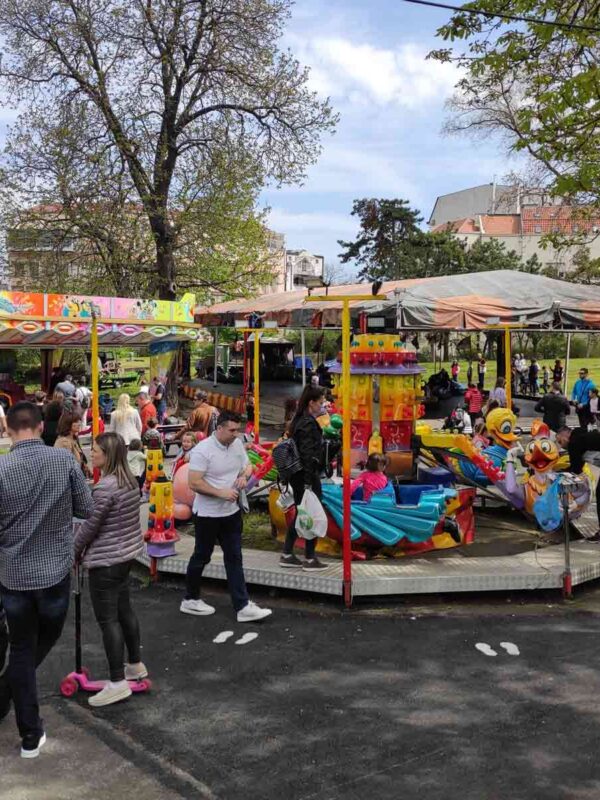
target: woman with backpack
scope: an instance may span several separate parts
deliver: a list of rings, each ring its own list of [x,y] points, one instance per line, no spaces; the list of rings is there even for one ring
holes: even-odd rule
[[[310,489],[321,499],[321,487],[320,476],[323,454],[323,437],[322,430],[316,419],[321,412],[326,390],[318,386],[306,386],[298,402],[296,412],[289,425],[288,436],[295,442],[300,461],[301,469],[289,477],[289,484],[293,493],[296,509],[300,505],[306,488]],[[295,556],[293,550],[297,535],[294,519],[288,530],[279,566],[287,568],[301,568],[308,571],[323,569],[327,566],[318,560],[315,555],[316,539],[307,539],[305,543],[306,560],[303,562]]]

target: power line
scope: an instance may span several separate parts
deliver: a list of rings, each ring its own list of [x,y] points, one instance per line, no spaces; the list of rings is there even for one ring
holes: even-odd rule
[[[600,27],[595,27],[553,20],[547,20],[523,16],[507,14],[500,12],[491,12],[455,6],[443,3],[433,2],[433,0],[402,0],[408,3],[453,11],[468,14],[483,16],[487,18],[498,18],[513,21],[537,24],[542,25],[573,30],[579,30],[589,32],[600,33]]]

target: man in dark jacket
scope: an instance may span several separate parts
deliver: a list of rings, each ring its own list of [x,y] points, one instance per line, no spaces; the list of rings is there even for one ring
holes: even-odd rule
[[[600,451],[600,431],[588,431],[582,428],[571,429],[563,426],[557,433],[556,440],[560,447],[567,449],[570,462],[570,471],[578,475],[582,473],[584,466],[584,458],[587,451]],[[600,491],[596,491],[596,495],[597,513],[600,527]],[[594,535],[587,540],[600,541],[600,530]]]
[[[550,392],[545,395],[539,400],[535,406],[535,412],[543,412],[543,422],[547,424],[552,431],[557,432],[566,425],[566,418],[570,411],[570,405],[568,399],[562,394],[560,383],[554,382],[551,387]]]

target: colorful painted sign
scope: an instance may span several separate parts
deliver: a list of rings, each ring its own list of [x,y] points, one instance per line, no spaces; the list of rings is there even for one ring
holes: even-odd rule
[[[98,319],[105,323],[112,321],[127,322],[133,324],[137,321],[150,321],[166,327],[174,323],[194,323],[193,311],[195,304],[195,297],[192,293],[185,294],[180,302],[175,302],[147,299],[139,299],[83,296],[75,294],[43,294],[0,291],[0,317],[19,315],[37,318],[91,319],[95,312]]]
[[[20,315],[37,316],[44,316],[44,295],[27,293],[16,292],[0,291],[0,316],[16,314]]]

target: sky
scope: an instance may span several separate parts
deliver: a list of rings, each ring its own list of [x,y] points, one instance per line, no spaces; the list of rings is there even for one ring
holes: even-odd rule
[[[434,34],[449,18],[450,12],[410,4],[397,0],[324,0],[297,0],[282,45],[289,47],[301,63],[311,68],[311,85],[322,97],[328,97],[341,117],[335,135],[323,138],[323,151],[317,163],[309,169],[304,185],[265,190],[262,198],[269,211],[270,228],[285,234],[288,249],[305,249],[324,256],[326,262],[338,263],[338,239],[353,240],[359,228],[355,217],[350,216],[353,200],[364,197],[403,198],[420,211],[427,222],[437,195],[497,180],[501,181],[512,168],[499,143],[491,140],[479,144],[462,137],[447,137],[441,132],[446,113],[444,105],[459,77],[454,66],[426,60],[428,51],[445,45]]]

